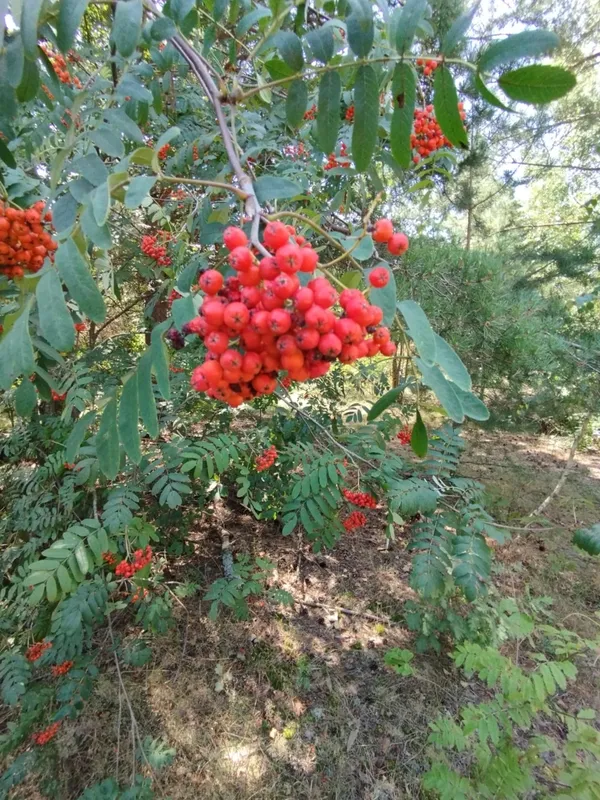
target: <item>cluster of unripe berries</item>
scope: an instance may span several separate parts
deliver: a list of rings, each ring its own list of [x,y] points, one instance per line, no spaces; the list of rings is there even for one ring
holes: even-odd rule
[[[392,355],[396,348],[386,327],[380,326],[383,316],[380,307],[371,305],[359,289],[345,289],[339,294],[326,277],[314,278],[302,287],[296,272],[313,273],[317,265],[318,255],[293,227],[274,220],[268,223],[263,234],[264,246],[273,254],[258,261],[249,246],[246,234],[240,228],[230,227],[224,231],[224,242],[229,251],[229,262],[238,275],[225,280],[217,270],[207,270],[200,278],[199,285],[206,294],[198,316],[185,326],[184,333],[193,333],[202,337],[207,350],[204,363],[194,369],[190,380],[194,389],[235,407],[257,395],[271,394],[276,390],[278,371],[285,370],[289,379],[300,382],[325,375],[335,359],[347,364],[380,353]]]
[[[402,430],[398,433],[396,438],[399,440],[402,445],[410,444],[412,435],[412,429],[407,425],[405,425]]]
[[[66,85],[72,85],[81,90],[82,85],[79,79],[75,76],[71,76],[67,69],[67,63],[64,57],[60,53],[55,53],[46,45],[41,45],[41,48],[49,60],[60,82]]]
[[[139,549],[134,552],[133,557],[133,561],[129,562],[125,559],[118,564],[115,569],[115,574],[120,577],[130,579],[134,574],[142,569],[152,561],[152,549],[149,545],[144,549]]]
[[[32,737],[34,744],[41,746],[46,744],[55,737],[60,727],[60,721],[58,721],[53,723],[45,729],[33,734]]]
[[[377,499],[365,492],[353,492],[343,488],[342,493],[347,501],[359,507],[372,509],[377,507]]]
[[[68,673],[73,666],[74,662],[71,660],[67,660],[60,664],[56,665],[51,668],[52,675],[55,677],[59,677],[63,676]]]
[[[30,646],[25,653],[25,657],[28,661],[33,662],[37,660],[42,656],[44,652],[52,647],[52,642],[41,641],[43,642],[37,642]]]
[[[29,209],[16,208],[0,201],[0,273],[13,278],[21,278],[27,272],[34,273],[40,270],[47,256],[52,257],[58,246],[48,229],[52,218],[51,212],[45,210],[44,201],[37,202]]]
[[[261,472],[270,468],[276,460],[278,454],[276,448],[272,445],[256,458],[255,465],[256,472]]]
[[[357,511],[352,511],[349,515],[342,523],[344,528],[349,532],[365,525],[366,521],[366,517],[364,513]]]
[[[157,240],[157,236],[148,235],[144,235],[141,240],[140,247],[143,254],[153,259],[161,266],[167,266],[171,265],[171,259],[167,254],[167,248],[163,244],[159,244]]]
[[[417,66],[424,67],[423,74],[426,76],[428,76],[439,66],[440,62],[436,60],[432,59],[425,59],[419,58],[416,62]]]

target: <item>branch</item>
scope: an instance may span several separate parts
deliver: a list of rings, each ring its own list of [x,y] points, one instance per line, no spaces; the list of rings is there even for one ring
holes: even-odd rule
[[[248,193],[237,187],[223,182],[209,180],[172,176],[168,176],[161,173],[160,178],[161,181],[165,181],[170,183],[187,184],[196,186],[211,187],[217,188],[223,191],[231,192],[235,194],[241,199],[245,201],[249,197]]]
[[[593,220],[582,220],[578,221],[555,223],[548,223],[536,225],[522,225],[507,227],[499,230],[498,233],[514,230],[524,229],[543,228],[554,227],[571,226],[591,224],[595,224]]]
[[[507,163],[522,166],[538,167],[545,169],[570,169],[588,172],[600,172],[600,167],[589,167],[570,164],[547,164],[532,162],[511,161]]]
[[[132,308],[140,302],[145,300],[147,292],[139,296],[128,304],[112,317],[110,318],[98,328],[96,329],[95,334],[96,339],[102,331],[115,321],[126,313]]]
[[[552,500],[561,490],[568,476],[568,473],[572,467],[577,449],[593,413],[592,411],[588,411],[579,430],[574,438],[569,454],[567,462],[557,484],[553,490],[539,506],[535,510],[530,513],[529,517],[538,516],[542,513]]]

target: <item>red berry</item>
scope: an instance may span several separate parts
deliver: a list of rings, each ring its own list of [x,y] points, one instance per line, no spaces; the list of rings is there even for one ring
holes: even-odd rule
[[[263,239],[265,246],[271,250],[275,251],[287,244],[290,236],[289,232],[284,224],[279,221],[268,222],[263,233]]]
[[[393,255],[403,255],[408,250],[409,244],[408,237],[403,233],[397,233],[391,237],[387,244],[389,252]]]
[[[372,237],[375,242],[382,243],[387,243],[393,235],[393,223],[388,219],[380,219],[375,224]]]
[[[296,244],[291,242],[277,249],[276,256],[277,265],[280,270],[289,274],[298,271],[302,263],[302,255],[301,248]]]
[[[231,226],[226,228],[223,234],[223,241],[226,247],[231,251],[238,247],[242,247],[248,245],[248,238],[241,228]]]
[[[200,288],[208,295],[215,295],[222,289],[224,282],[223,275],[216,270],[212,269],[203,273],[199,281]]]
[[[389,272],[385,267],[381,266],[372,270],[369,274],[369,281],[372,286],[376,288],[383,288],[388,284],[389,280]]]
[[[253,262],[253,257],[251,252],[246,246],[239,246],[232,250],[228,258],[230,264],[232,268],[241,271],[249,270]]]

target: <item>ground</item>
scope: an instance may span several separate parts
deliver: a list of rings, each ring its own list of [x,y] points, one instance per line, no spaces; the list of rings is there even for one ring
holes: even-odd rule
[[[92,781],[115,774],[126,782],[132,770],[129,699],[143,738],[160,739],[176,751],[173,763],[157,775],[156,796],[184,800],[278,800],[289,797],[298,800],[390,800],[420,797],[420,775],[427,767],[427,725],[441,712],[454,714],[461,705],[477,698],[477,687],[456,673],[447,655],[417,655],[413,677],[399,677],[384,664],[384,653],[392,647],[412,648],[413,635],[400,624],[403,605],[413,595],[408,585],[409,559],[402,534],[391,549],[385,550],[381,521],[373,511],[367,528],[345,537],[331,554],[313,555],[305,547],[300,558],[297,539],[281,537],[272,527],[261,526],[240,510],[229,521],[234,551],[265,555],[278,565],[274,580],[294,595],[297,604],[278,613],[261,604],[253,604],[250,622],[234,622],[225,616],[212,623],[207,617],[208,603],[195,596],[176,605],[176,626],[166,635],[152,641],[153,659],[143,667],[122,666],[127,698],[116,695],[114,665],[109,661],[88,713],[65,727],[59,738],[60,770],[65,800],[73,799]],[[532,530],[524,530],[528,515],[555,486],[568,455],[568,440],[470,430],[462,473],[486,483],[490,510],[501,524],[515,527],[512,540],[497,550],[495,580],[503,592],[518,598],[527,595],[553,597],[556,620],[588,636],[597,633],[593,615],[600,599],[599,562],[571,546],[572,531],[600,519],[600,451],[591,448],[580,454],[563,491]],[[217,531],[205,526],[191,532],[195,556],[186,562],[186,576],[206,585],[221,573],[221,541]],[[600,707],[600,683],[590,672],[560,699],[569,707]],[[129,643],[139,635],[138,628],[117,631]],[[20,788],[18,798],[36,798],[37,794]],[[354,616],[339,609],[364,612]]]

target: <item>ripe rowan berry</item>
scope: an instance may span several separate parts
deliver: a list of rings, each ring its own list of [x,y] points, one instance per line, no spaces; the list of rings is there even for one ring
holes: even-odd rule
[[[381,266],[372,270],[369,274],[369,281],[372,286],[376,288],[383,288],[388,284],[389,280],[389,272],[385,267]]]
[[[199,281],[200,288],[208,295],[216,295],[222,288],[224,284],[224,280],[223,275],[216,270],[210,269],[203,273]]]
[[[290,234],[285,225],[281,222],[276,220],[267,224],[263,233],[263,240],[265,245],[269,250],[276,251],[288,243],[290,236]]]
[[[393,255],[402,255],[408,250],[409,244],[408,237],[403,233],[395,233],[390,239],[387,244],[389,252]]]
[[[376,221],[372,235],[373,241],[380,243],[387,243],[393,235],[393,223],[388,219],[381,219]]]
[[[245,247],[248,243],[248,238],[242,229],[231,225],[230,227],[226,228],[223,234],[223,241],[227,249],[231,251],[238,247]]]

